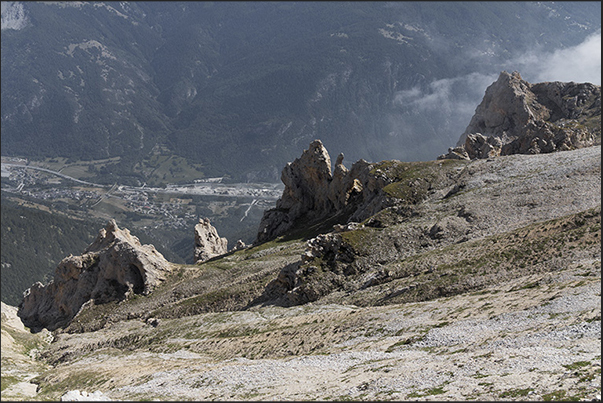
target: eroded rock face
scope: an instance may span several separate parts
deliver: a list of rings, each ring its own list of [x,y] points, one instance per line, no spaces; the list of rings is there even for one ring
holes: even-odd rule
[[[101,229],[95,241],[79,256],[69,256],[62,260],[55,270],[54,278],[47,286],[38,282],[24,292],[24,298],[19,307],[18,315],[26,326],[35,332],[45,328],[52,330],[66,326],[76,315],[84,303],[91,301],[98,304],[125,299],[134,294],[148,294],[164,280],[173,267],[152,245],[142,245],[137,237],[131,235],[128,229],[120,229],[114,220],[110,220],[105,228]]]
[[[282,172],[281,179],[285,186],[283,194],[276,204],[276,208],[266,211],[260,224],[256,243],[264,242],[284,233],[292,228],[296,221],[303,217],[306,222],[314,221],[322,217],[332,216],[342,211],[354,201],[358,206],[364,203],[368,203],[382,186],[377,184],[374,176],[369,173],[372,165],[363,160],[358,161],[348,170],[343,164],[344,154],[339,154],[332,173],[330,156],[320,140],[314,140],[300,158],[287,164]]]
[[[440,156],[439,159],[483,159],[501,155],[546,153],[580,148],[600,144],[601,138],[601,91],[600,86],[588,83],[560,82],[547,82],[531,84],[523,80],[517,71],[511,74],[503,71],[497,80],[488,88],[482,101],[466,130],[461,136],[456,147],[449,149],[448,153]]]
[[[339,154],[332,173],[330,167],[330,156],[320,140],[314,140],[310,145],[309,149],[304,151],[301,157],[290,163],[283,169],[282,178],[285,188],[274,209],[265,211],[259,226],[258,234],[254,244],[262,243],[275,238],[291,230],[296,223],[303,223],[304,227],[329,219],[337,219],[339,224],[363,221],[380,211],[401,202],[408,203],[417,203],[411,198],[391,197],[383,188],[397,180],[395,176],[387,173],[387,166],[397,166],[401,162],[396,160],[379,163],[370,163],[362,159],[357,161],[348,170],[343,164],[343,154]]]
[[[228,243],[227,239],[219,236],[216,228],[212,226],[208,218],[200,218],[198,223],[195,227],[195,257],[196,263],[201,263],[217,256],[227,253],[228,251],[227,245]]]
[[[548,82],[533,84],[524,81],[517,72],[510,74],[503,71],[496,82],[490,86],[465,132],[456,147],[450,148],[448,153],[437,158],[466,160],[491,158],[501,155],[547,153],[593,146],[601,143],[601,87],[588,83],[574,83]],[[343,154],[339,155],[332,172],[329,154],[319,140],[314,140],[302,155],[283,169],[281,179],[285,185],[284,191],[275,208],[264,213],[255,243],[268,241],[292,229],[295,224],[302,221],[307,224],[323,218],[346,214],[349,220],[360,221],[385,208],[392,198],[383,197],[382,189],[392,180],[378,171],[378,164],[371,164],[363,160],[358,161],[348,170],[343,164]],[[417,178],[418,182],[410,187],[417,187],[422,178]],[[427,187],[432,185],[425,181]]]

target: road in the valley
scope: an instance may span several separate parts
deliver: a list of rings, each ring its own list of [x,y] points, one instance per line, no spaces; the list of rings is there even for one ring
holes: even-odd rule
[[[208,183],[188,185],[169,185],[165,188],[155,188],[143,186],[139,187],[117,185],[117,191],[140,191],[156,193],[173,193],[193,195],[206,195],[230,197],[251,197],[263,199],[275,200],[279,198],[282,192],[282,185],[268,183],[264,184],[244,183],[239,183],[227,184],[206,182]],[[115,189],[116,184],[110,185],[103,185],[85,181],[66,175],[57,171],[35,166],[29,166],[18,164],[2,163],[2,171],[7,171],[12,168],[25,169],[31,169],[41,171],[61,177],[85,185],[104,188],[111,187],[112,189],[108,193]]]

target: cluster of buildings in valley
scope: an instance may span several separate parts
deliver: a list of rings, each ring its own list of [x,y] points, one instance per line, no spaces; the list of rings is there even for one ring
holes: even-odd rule
[[[281,196],[283,187],[279,184],[265,184],[261,187],[253,184],[232,184],[228,185],[222,184],[210,184],[206,181],[204,184],[186,185],[168,185],[165,190],[161,189],[160,191],[171,193],[195,195],[221,196],[258,198],[262,199],[275,200]]]
[[[37,199],[46,200],[69,199],[80,202],[82,201],[98,199],[99,195],[97,192],[91,191],[68,188],[55,188],[39,190],[29,190],[25,188],[18,190],[18,186],[17,189],[20,193]]]
[[[241,198],[252,199],[251,205],[259,208],[268,207],[282,194],[282,184],[224,184],[217,180],[200,181],[190,185],[169,185],[165,188],[120,186],[115,185],[110,188],[92,184],[55,172],[39,167],[24,166],[23,162],[16,164],[11,161],[7,163],[2,162],[2,190],[7,192],[45,201],[64,201],[78,210],[93,208],[104,200],[117,206],[127,213],[135,213],[141,218],[147,217],[157,220],[156,226],[175,228],[183,228],[198,219],[197,206],[189,196],[220,196],[230,198]]]
[[[40,178],[39,180],[40,173],[26,169],[16,169],[10,164],[6,164],[2,163],[2,180],[6,179],[12,182],[25,185],[32,185],[40,182]],[[10,187],[5,187],[3,182],[2,189],[10,189]]]
[[[145,216],[162,217],[166,218],[165,224],[173,228],[179,228],[187,226],[198,218],[196,215],[196,209],[194,205],[188,205],[193,199],[185,199],[171,198],[169,202],[162,202],[154,201],[152,197],[143,192],[138,193],[126,192],[118,192],[109,197],[118,197],[126,200],[125,204],[129,211]]]

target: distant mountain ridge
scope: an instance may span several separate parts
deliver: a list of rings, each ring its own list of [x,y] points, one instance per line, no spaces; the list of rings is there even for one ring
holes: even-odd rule
[[[496,75],[501,69],[489,70],[531,48],[554,49],[575,45],[600,27],[600,3],[508,3],[416,2],[188,2],[72,3],[3,2],[2,53],[2,155],[96,159],[120,156],[122,161],[106,169],[130,182],[145,182],[140,163],[157,147],[166,146],[173,153],[204,165],[203,176],[229,176],[245,180],[277,180],[280,167],[296,156],[313,138],[321,138],[328,148],[341,150],[349,160],[366,159],[430,160],[445,150],[464,128],[452,128],[458,118],[444,109],[426,120],[402,95],[414,89],[428,90],[431,82],[475,73]]]

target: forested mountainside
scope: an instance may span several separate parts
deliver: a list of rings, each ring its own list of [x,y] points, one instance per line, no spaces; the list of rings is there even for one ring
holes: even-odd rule
[[[1,222],[2,266],[2,280],[1,285],[2,301],[15,306],[19,304],[22,299],[24,290],[31,285],[31,279],[49,280],[55,267],[62,258],[70,254],[80,254],[93,239],[93,235],[90,231],[90,227],[94,225],[94,221],[81,221],[70,219],[64,216],[18,205],[14,202],[2,197]]]
[[[300,153],[311,140],[319,137],[327,147],[343,152],[350,161],[394,159],[410,161],[434,159],[458,139],[486,87],[502,69],[519,70],[538,54],[575,46],[600,29],[601,2],[110,2],[2,2],[2,155],[32,157],[66,157],[77,160],[96,160],[120,156],[93,177],[95,182],[142,184],[153,172],[148,163],[155,153],[182,156],[198,168],[198,177],[227,176],[233,179],[277,181],[281,167]],[[522,72],[527,79],[536,81],[525,68]]]

